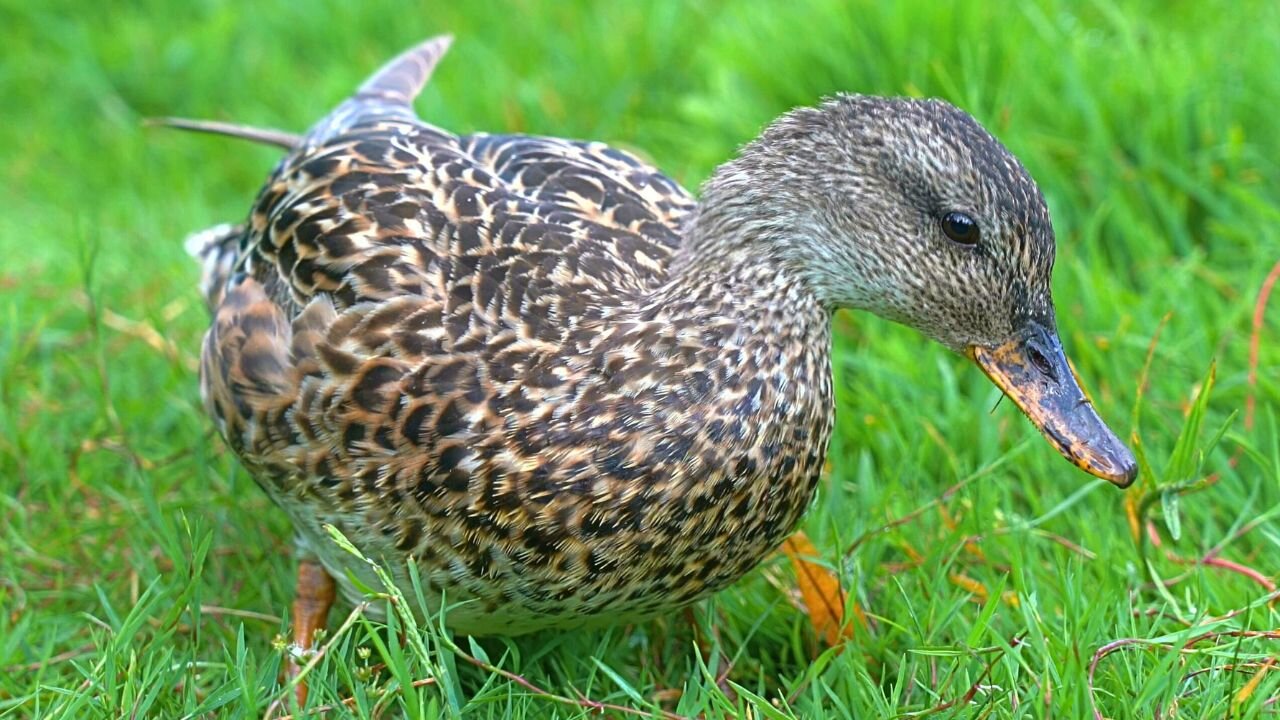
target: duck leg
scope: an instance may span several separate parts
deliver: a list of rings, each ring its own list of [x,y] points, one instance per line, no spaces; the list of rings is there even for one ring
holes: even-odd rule
[[[293,605],[293,643],[299,652],[291,656],[289,667],[290,678],[296,677],[300,671],[298,658],[303,657],[312,649],[315,631],[326,627],[329,611],[335,599],[335,585],[333,579],[319,562],[311,558],[301,558],[298,564],[297,580]],[[309,691],[304,679],[296,685],[296,698],[299,708],[304,706]]]

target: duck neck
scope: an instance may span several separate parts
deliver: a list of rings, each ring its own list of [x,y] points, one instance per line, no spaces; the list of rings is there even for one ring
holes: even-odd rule
[[[713,325],[732,324],[734,339],[770,338],[780,347],[794,350],[793,358],[813,356],[825,369],[830,343],[830,323],[833,310],[814,293],[808,281],[778,249],[787,246],[779,234],[785,230],[767,220],[757,221],[730,208],[713,207],[711,211],[702,210],[691,220],[683,246],[673,261],[667,283],[652,297],[651,310],[664,309],[658,315],[689,318],[698,317]]]
[[[744,285],[753,295],[768,295],[779,301],[792,296],[804,298],[804,302],[822,309],[828,319],[838,306],[837,295],[824,279],[829,273],[824,257],[814,249],[834,245],[824,224],[815,221],[814,208],[788,186],[786,170],[772,167],[773,157],[750,145],[739,158],[720,166],[702,188],[697,211],[687,220],[682,247],[672,266],[674,282],[686,286],[727,281]]]
[[[672,376],[666,395],[675,406],[685,397],[696,398],[678,412],[694,423],[714,465],[729,468],[747,503],[768,509],[742,530],[763,548],[773,548],[795,525],[814,492],[834,422],[834,398],[830,359],[831,310],[822,303],[802,275],[780,256],[767,250],[781,245],[759,235],[767,226],[725,220],[714,222],[694,222],[665,284],[646,315],[677,339],[675,349],[656,352],[689,357]],[[705,395],[688,395],[699,375],[712,379]],[[721,485],[705,481],[688,489],[695,499]],[[691,464],[686,477],[699,479],[717,471]]]

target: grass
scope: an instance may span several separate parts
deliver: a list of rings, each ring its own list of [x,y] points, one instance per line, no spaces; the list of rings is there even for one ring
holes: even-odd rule
[[[486,129],[596,138],[641,150],[690,187],[779,112],[836,91],[944,96],[975,114],[1024,160],[1050,199],[1059,239],[1055,292],[1065,344],[1105,416],[1140,445],[1147,466],[1139,484],[1124,494],[1073,471],[1006,402],[974,369],[908,330],[858,314],[837,317],[838,428],[823,489],[803,528],[874,623],[842,651],[819,648],[799,608],[791,568],[778,557],[696,610],[697,634],[680,615],[631,627],[476,642],[419,626],[397,640],[411,613],[381,623],[339,606],[325,653],[309,672],[312,706],[336,706],[327,716],[588,717],[606,702],[645,715],[784,717],[1265,717],[1280,710],[1274,584],[1280,568],[1280,309],[1255,322],[1260,288],[1280,254],[1280,72],[1280,7],[1270,2],[1170,3],[1142,0],[936,5],[809,0],[765,7],[750,2],[437,4],[408,9],[392,3],[48,3],[0,2],[7,51],[0,67],[0,179],[0,647],[0,717],[260,717],[290,689],[277,680],[293,579],[288,524],[222,447],[199,408],[194,358],[206,320],[180,240],[189,231],[241,217],[277,154],[238,142],[143,129],[147,115],[203,116],[300,130],[324,113],[380,62],[423,36],[451,30],[459,41],[417,107],[435,123],[460,131]]]

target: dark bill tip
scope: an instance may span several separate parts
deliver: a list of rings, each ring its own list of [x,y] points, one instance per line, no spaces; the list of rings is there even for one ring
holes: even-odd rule
[[[1017,405],[1064,457],[1089,474],[1109,481],[1121,488],[1130,486],[1138,474],[1138,465],[1133,454],[1100,417],[1078,383],[1055,333],[1045,328],[1037,326],[1021,338],[995,347],[971,346],[966,352],[993,382]]]

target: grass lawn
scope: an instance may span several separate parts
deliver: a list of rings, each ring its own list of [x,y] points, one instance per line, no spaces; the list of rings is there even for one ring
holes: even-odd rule
[[[289,525],[216,438],[197,398],[196,353],[207,320],[181,240],[188,232],[243,217],[278,152],[236,141],[143,128],[146,116],[181,115],[303,130],[388,57],[429,34],[453,32],[458,40],[417,106],[424,117],[449,129],[525,132],[604,140],[641,151],[691,188],[778,113],[838,91],[944,97],[974,114],[1023,159],[1047,195],[1059,237],[1054,290],[1064,343],[1105,418],[1140,448],[1145,471],[1126,493],[1085,477],[1056,454],[975,367],[908,330],[864,315],[838,315],[835,362],[839,422],[822,491],[802,527],[869,619],[842,649],[816,641],[787,560],[778,556],[694,612],[612,629],[469,642],[424,626],[397,640],[410,615],[382,624],[339,604],[323,655],[309,672],[312,706],[331,706],[326,717],[587,717],[609,702],[608,716],[881,717],[1264,717],[1280,712],[1280,615],[1273,603],[1280,558],[1280,298],[1258,302],[1280,256],[1280,4],[1113,0],[974,4],[839,2],[486,3],[92,2],[0,3],[5,48],[0,68],[0,717],[262,717],[290,688],[278,680],[294,576]]]

